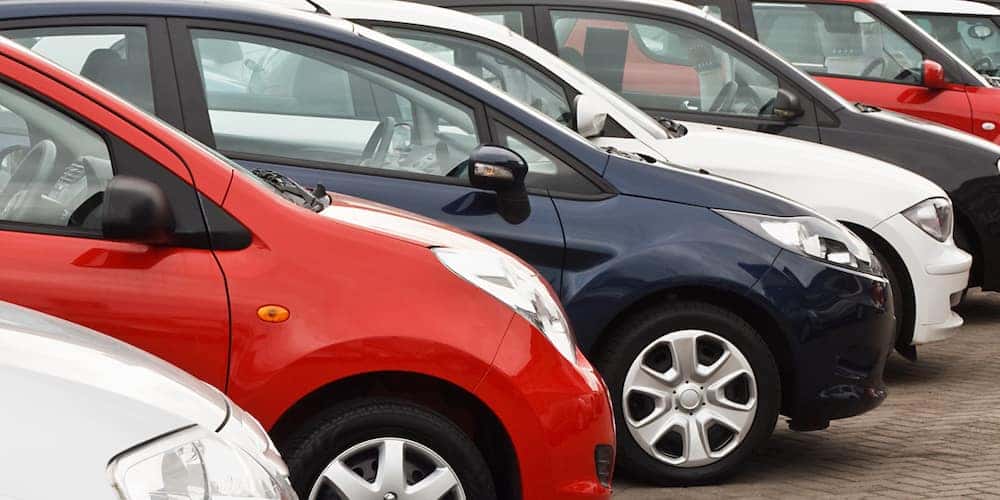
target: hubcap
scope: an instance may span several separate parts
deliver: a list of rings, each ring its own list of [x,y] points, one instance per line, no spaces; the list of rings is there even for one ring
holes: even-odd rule
[[[752,426],[757,408],[756,380],[751,365],[735,345],[719,335],[699,330],[686,330],[668,333],[648,345],[632,363],[624,381],[622,407],[628,429],[633,439],[646,453],[670,465],[687,468],[708,465],[722,459],[738,447]]]
[[[466,500],[465,495],[456,473],[441,456],[429,448],[411,440],[400,438],[379,438],[366,441],[354,446],[337,456],[323,471],[313,487],[309,499],[314,500],[340,499],[357,500]]]

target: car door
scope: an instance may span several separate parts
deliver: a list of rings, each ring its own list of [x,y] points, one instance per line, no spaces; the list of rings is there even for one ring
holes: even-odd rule
[[[482,104],[427,77],[367,53],[295,34],[236,24],[175,19],[169,23],[184,107],[185,129],[195,137],[250,168],[280,171],[310,187],[322,184],[334,192],[354,195],[406,209],[462,228],[500,244],[533,264],[559,289],[565,245],[558,217],[544,186],[531,184],[540,176],[529,174],[531,214],[523,223],[511,224],[498,214],[495,194],[472,188],[462,167],[475,147],[491,139]]]
[[[804,104],[804,114],[791,120],[781,119],[773,113],[773,104],[780,88],[790,89],[795,95],[806,95],[764,65],[734,46],[695,26],[675,21],[608,9],[600,11],[560,7],[543,8],[539,15],[540,36],[545,47],[581,69],[653,116],[710,123],[786,135],[807,140],[819,141],[815,107]]]
[[[185,164],[159,142],[136,129],[115,114],[35,72],[8,60],[3,67],[4,81],[0,82],[0,111],[5,149],[0,154],[0,253],[0,298],[94,328],[166,359],[221,389],[226,387],[229,340],[229,308],[223,276],[211,249],[200,202]],[[171,245],[154,246],[106,240],[101,226],[103,191],[111,180],[121,175],[144,179],[162,187],[172,208],[178,236]],[[134,48],[147,33],[122,26],[117,33],[109,28],[95,38],[87,37],[91,51],[110,50],[108,44],[127,39]],[[147,66],[146,76],[131,83],[137,96],[151,96]],[[62,44],[63,48],[75,50],[88,60],[86,48]],[[130,56],[138,57],[138,49],[129,48]],[[45,89],[48,95],[41,95],[31,89]]]
[[[971,105],[964,85],[955,84],[943,89],[929,89],[923,85],[922,63],[927,56],[890,26],[875,10],[855,5],[827,3],[795,3],[752,1],[753,27],[758,40],[849,100],[914,115],[972,133],[972,118]]]

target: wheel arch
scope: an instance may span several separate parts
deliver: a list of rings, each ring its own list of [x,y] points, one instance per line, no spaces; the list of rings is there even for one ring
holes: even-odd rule
[[[494,477],[499,498],[520,499],[521,495],[519,464],[511,437],[493,410],[476,396],[462,388],[443,379],[421,373],[398,371],[378,371],[349,376],[329,383],[316,389],[297,401],[281,415],[269,432],[279,449],[300,428],[325,409],[349,400],[376,397],[398,399],[422,405],[445,416],[465,431],[483,455]]]
[[[620,311],[604,329],[594,345],[593,352],[600,352],[609,343],[615,341],[611,333],[622,323],[632,316],[647,309],[659,307],[668,302],[703,302],[733,312],[749,323],[763,340],[774,357],[778,367],[782,390],[781,410],[784,415],[786,408],[792,408],[791,399],[795,393],[795,383],[796,371],[786,329],[768,308],[745,295],[731,290],[707,286],[679,286],[659,290],[641,297]]]

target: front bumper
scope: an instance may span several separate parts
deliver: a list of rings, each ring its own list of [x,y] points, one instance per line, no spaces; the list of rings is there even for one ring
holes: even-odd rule
[[[887,395],[883,379],[885,363],[893,345],[895,325],[890,288],[885,280],[845,270],[783,251],[775,261],[773,267],[753,289],[776,309],[787,340],[789,360],[783,375],[783,396],[782,413],[791,418],[791,428],[798,430],[815,430],[825,428],[831,420],[858,415],[878,407]]]
[[[952,308],[954,300],[967,288],[973,258],[953,244],[952,240],[942,243],[927,235],[902,215],[898,214],[874,227],[874,231],[891,244],[903,260],[912,283],[914,296],[914,322],[912,332],[901,332],[901,340],[913,345],[919,345],[945,340],[958,332],[964,321]],[[910,338],[902,338],[904,334]]]
[[[492,366],[476,390],[476,395],[494,411],[508,432],[515,449],[520,477],[522,498],[528,500],[610,499],[612,490],[599,481],[597,453],[599,447],[613,449],[615,441],[614,423],[609,394],[600,377],[579,351],[577,366],[573,366],[560,355],[541,333],[519,316],[515,315]]]

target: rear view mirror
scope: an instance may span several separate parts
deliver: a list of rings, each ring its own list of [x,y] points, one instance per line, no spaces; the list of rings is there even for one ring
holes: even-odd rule
[[[604,108],[604,103],[600,100],[585,94],[581,94],[575,98],[576,118],[576,127],[579,134],[586,138],[593,138],[601,135],[604,131],[607,118],[607,114]]]
[[[938,63],[932,60],[924,60],[922,67],[922,77],[924,86],[931,89],[944,89],[947,85],[943,67]]]
[[[104,192],[101,215],[102,231],[106,239],[155,245],[167,244],[174,238],[175,222],[167,196],[159,186],[143,179],[118,175],[112,179]]]
[[[529,166],[520,155],[513,151],[502,147],[485,145],[478,148],[471,153],[468,165],[469,178],[473,187],[496,192],[499,214],[509,223],[518,224],[527,219],[531,212],[525,181]]]
[[[986,39],[990,37],[994,34],[994,29],[987,24],[975,24],[977,25],[970,26],[967,31],[968,36],[973,39],[982,40]]]
[[[799,97],[785,89],[778,89],[774,102],[773,112],[776,117],[785,121],[789,121],[799,117],[804,113]]]

